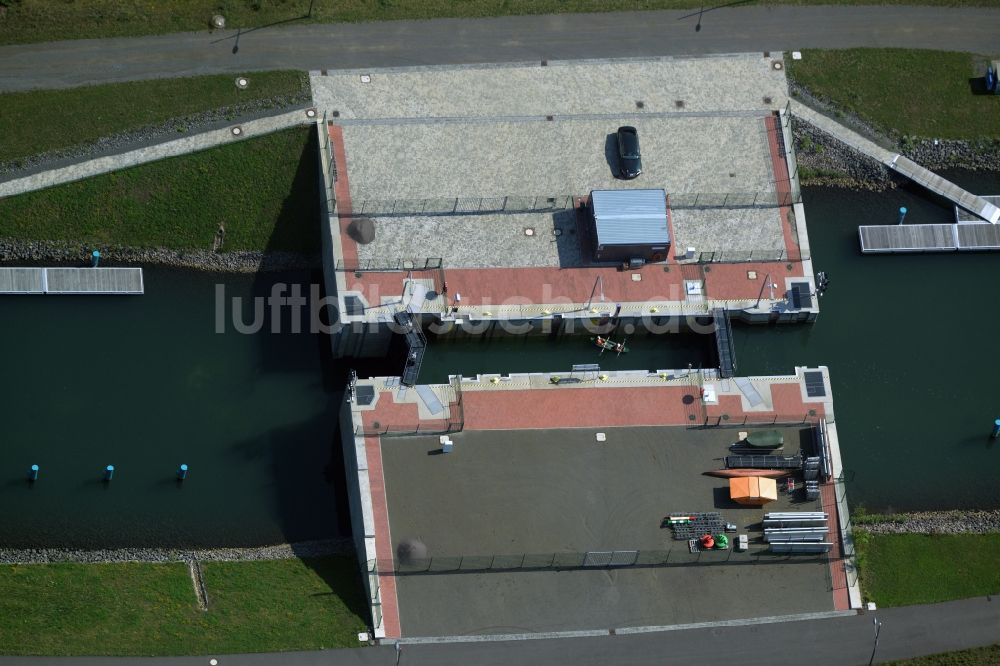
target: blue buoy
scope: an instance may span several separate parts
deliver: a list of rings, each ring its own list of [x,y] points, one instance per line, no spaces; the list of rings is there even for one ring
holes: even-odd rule
[[[95,249],[92,253],[91,261],[92,267],[98,267],[101,255],[99,251]]]
[[[38,480],[39,470],[39,465],[33,464],[30,468],[28,475],[28,480],[32,482]]]
[[[104,477],[104,481],[111,481],[113,477],[115,469],[113,465],[108,465],[105,470]]]
[[[995,419],[994,426],[991,435],[991,437],[995,439],[1000,437],[1000,419]]]
[[[188,464],[181,464],[177,472],[177,476],[179,480],[183,480],[186,478],[188,470]]]
[[[902,225],[904,221],[905,217],[907,213],[907,208],[905,207],[900,207],[899,210],[899,217],[898,224]]]

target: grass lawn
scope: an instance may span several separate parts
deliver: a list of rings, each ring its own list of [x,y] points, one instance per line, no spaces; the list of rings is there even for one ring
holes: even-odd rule
[[[0,236],[21,240],[45,240],[84,243],[97,247],[120,246],[211,250],[217,229],[223,223],[226,233],[223,250],[280,250],[314,253],[319,251],[319,223],[318,162],[315,129],[302,126],[254,139],[247,139],[198,153],[168,159],[43,190],[0,199]]]
[[[991,666],[1000,663],[1000,644],[992,646],[926,656],[906,660],[887,662],[889,664],[899,666]]]
[[[308,92],[308,78],[305,73],[294,71],[246,72],[251,84],[246,90],[237,90],[232,75],[219,75],[143,81],[82,87],[60,90],[43,90],[0,94],[0,162],[6,162],[41,153],[94,142],[98,138],[125,131],[134,130],[205,111],[230,108],[264,100],[277,100]]]
[[[867,598],[884,607],[929,603],[1000,593],[1000,569],[997,565],[997,553],[1000,548],[1000,533],[982,534],[938,535],[903,534],[881,535],[871,534],[858,529],[856,541],[859,550],[862,589]]]
[[[365,603],[356,562],[350,557],[250,562],[206,563],[202,565],[210,604],[207,612],[199,610],[186,564],[89,564],[7,565],[0,567],[0,654],[93,655],[165,655],[271,651],[358,646],[357,633],[365,630]]]
[[[849,49],[845,50],[806,50],[801,61],[789,61],[789,75],[819,98],[829,100],[842,109],[856,114],[884,130],[901,134],[943,139],[1000,138],[1000,95],[973,95],[969,78],[983,78],[987,57],[974,54],[902,49]]]
[[[280,22],[346,22],[447,17],[467,17],[656,9],[699,9],[702,5],[701,0],[336,0],[169,0],[122,2],[118,0],[0,0],[0,7],[7,9],[0,18],[0,44],[21,43],[66,39],[159,34],[182,31],[207,30],[212,16],[221,12],[227,19],[227,28],[247,28]],[[785,5],[882,5],[995,6],[994,0],[768,0],[756,4]],[[312,16],[306,16],[312,6]]]

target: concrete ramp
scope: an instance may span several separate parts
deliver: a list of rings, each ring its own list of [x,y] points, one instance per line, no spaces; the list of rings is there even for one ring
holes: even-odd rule
[[[995,224],[1000,222],[1000,209],[985,199],[969,192],[948,181],[901,155],[882,147],[834,120],[796,101],[790,101],[789,106],[791,113],[854,149],[884,164],[895,171],[934,192],[950,200],[988,222]]]
[[[995,224],[1000,220],[1000,209],[984,198],[973,194],[948,181],[901,155],[897,155],[887,164],[894,170],[932,191],[947,198],[962,208],[967,210],[988,222]]]
[[[444,409],[442,404],[433,390],[429,385],[417,385],[415,388],[419,397],[425,406],[432,415],[442,414]]]
[[[757,391],[749,379],[744,377],[733,378],[742,394],[747,400],[751,409],[764,403],[763,399]]]

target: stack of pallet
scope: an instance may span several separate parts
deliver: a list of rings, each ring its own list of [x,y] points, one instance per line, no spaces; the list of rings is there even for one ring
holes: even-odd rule
[[[829,515],[824,512],[771,512],[765,514],[763,523],[764,531],[764,540],[769,543],[771,552],[780,553],[825,553],[831,549],[832,543],[826,540],[829,533]]]

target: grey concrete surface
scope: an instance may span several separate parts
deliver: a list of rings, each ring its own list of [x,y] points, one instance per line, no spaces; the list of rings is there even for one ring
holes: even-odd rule
[[[638,188],[662,188],[669,192],[774,192],[774,182],[764,119],[756,116],[619,116],[598,120],[571,119],[482,122],[437,122],[394,124],[349,124],[344,126],[347,168],[353,202],[459,197],[586,195],[593,189]],[[621,124],[633,124],[639,131],[645,173],[632,181],[618,181],[615,132]]]
[[[541,267],[571,268],[592,265],[592,251],[586,215],[578,216],[574,209],[555,212],[461,215],[399,216],[372,217],[376,230],[373,242],[357,245],[360,265],[394,266],[401,257],[441,257],[448,268]],[[775,208],[713,209],[676,209],[671,212],[674,237],[671,242],[676,249],[694,247],[699,251],[783,251],[784,245],[779,211]],[[533,235],[524,234],[530,228]]]
[[[710,58],[655,58],[608,61],[552,61],[543,66],[539,63],[388,69],[312,72],[311,85],[317,107],[338,111],[341,120],[386,118],[502,117],[589,114],[684,113],[780,109],[786,105],[788,93],[784,70],[774,68],[775,61],[783,64],[780,52],[766,58],[760,52]]]
[[[378,266],[391,265],[401,257],[441,257],[448,268],[537,267],[575,267],[586,265],[582,234],[577,231],[576,210],[558,212],[408,217],[373,217],[376,228],[375,241],[365,245],[357,245],[360,264]],[[528,228],[534,232],[529,236],[524,233]]]
[[[728,480],[704,476],[701,472],[717,468],[738,432],[734,430],[691,430],[683,428],[608,428],[606,443],[595,442],[595,430],[467,431],[453,435],[454,453],[434,456],[439,444],[434,437],[382,441],[390,529],[394,546],[407,539],[420,539],[431,557],[511,555],[602,550],[671,550],[668,567],[610,570],[417,574],[396,576],[403,636],[537,632],[670,624],[827,610],[834,608],[827,560],[802,559],[772,564],[769,557],[755,564],[748,555],[708,553],[695,557],[660,524],[668,512],[717,510],[757,541],[764,508],[740,506],[729,499]],[[784,494],[766,510],[816,510],[817,502],[792,504]],[[799,429],[786,430],[787,450],[798,451]],[[756,542],[751,551],[765,548]]]
[[[257,137],[292,127],[316,122],[307,118],[305,110],[301,109],[267,117],[250,120],[239,125],[240,135],[233,135],[233,126],[211,130],[117,154],[104,156],[0,182],[0,197],[19,194],[74,181],[167,158],[199,151],[247,138]]]
[[[683,664],[697,666],[716,666],[721,661],[736,660],[748,666],[772,666],[776,664],[809,664],[815,666],[860,666],[868,663],[874,643],[873,617],[883,623],[875,659],[876,663],[993,644],[1000,633],[1000,600],[988,596],[959,601],[879,610],[875,613],[842,617],[728,626],[717,626],[646,633],[508,641],[403,644],[398,652],[391,644],[374,648],[230,655],[217,655],[219,666],[287,664],[291,666],[352,665],[395,666],[508,666],[512,664],[568,664],[582,666]],[[208,655],[188,657],[0,657],[2,666],[67,666],[75,663],[87,666],[207,666]]]
[[[588,58],[775,51],[803,48],[842,48],[860,46],[900,47],[988,52],[995,49],[1000,26],[1000,11],[988,8],[886,7],[803,7],[737,6],[705,12],[697,32],[698,17],[687,11],[512,17],[492,19],[417,21],[328,25],[289,25],[242,32],[237,53],[232,53],[238,26],[221,33],[186,33],[154,37],[75,41],[0,47],[0,91],[150,78],[282,68],[314,69]]]
[[[694,247],[699,251],[719,251],[773,250],[777,252],[785,248],[779,208],[749,208],[713,209],[673,209],[672,222],[675,237],[673,244],[676,249]]]

